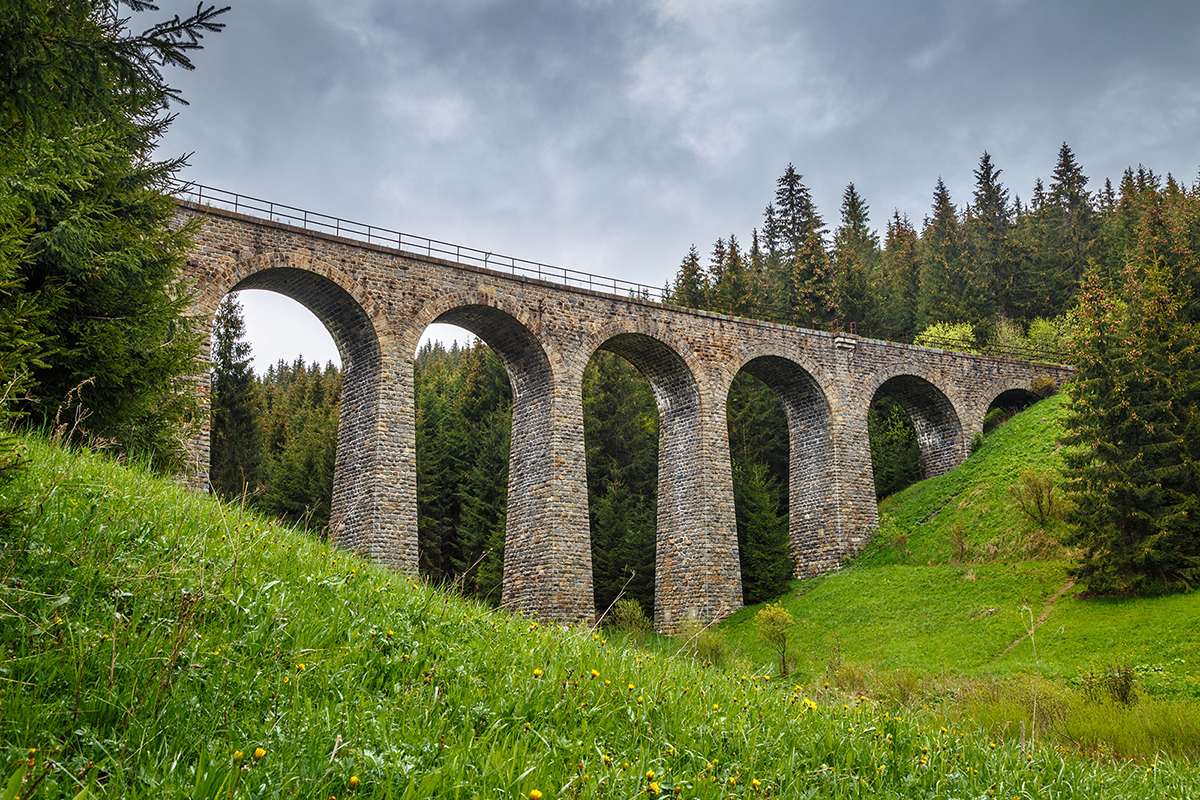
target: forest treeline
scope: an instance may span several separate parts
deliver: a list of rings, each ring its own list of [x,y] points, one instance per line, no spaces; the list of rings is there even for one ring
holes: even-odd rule
[[[776,318],[782,313],[804,318],[817,327],[846,326],[921,343],[1079,361],[1101,296],[1131,306],[1131,264],[1160,264],[1160,282],[1182,301],[1179,324],[1195,317],[1195,255],[1200,239],[1200,192],[1139,167],[1093,195],[1069,147],[1063,145],[1049,185],[1035,184],[1029,204],[1010,196],[987,152],[980,158],[973,197],[965,207],[955,207],[940,179],[921,230],[894,213],[882,238],[871,229],[867,203],[851,184],[844,192],[840,226],[829,232],[799,175],[790,164],[778,181],[761,232],[752,230],[745,250],[735,234],[717,240],[706,265],[693,246],[668,288],[671,301],[692,307]],[[483,343],[447,349],[433,341],[418,351],[415,368],[420,568],[425,576],[496,603],[500,600],[512,400],[507,375],[498,358]],[[239,351],[240,316],[230,300],[217,319],[213,482],[227,496],[249,492],[262,509],[317,527],[327,523],[339,379],[336,369],[279,364],[257,379],[249,373],[248,352]],[[658,411],[648,383],[623,359],[601,349],[584,374],[583,398],[596,607],[602,613],[619,597],[632,598],[653,613]],[[788,427],[782,407],[766,384],[743,372],[734,380],[728,400],[728,423],[745,601],[762,602],[784,591],[793,568],[788,545]],[[899,404],[883,394],[873,400],[868,423],[877,494],[881,498],[921,478],[920,452],[912,426]],[[226,407],[227,375],[239,374],[256,433],[224,436],[220,414],[237,415]],[[221,452],[235,452],[239,439],[254,443],[253,468],[226,469]],[[1196,403],[1187,393],[1175,403]]]

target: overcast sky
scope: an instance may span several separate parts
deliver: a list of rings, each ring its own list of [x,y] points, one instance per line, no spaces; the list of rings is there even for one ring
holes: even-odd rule
[[[1061,143],[1068,142],[1095,189],[1138,163],[1192,184],[1200,173],[1200,2],[979,0],[760,0],[431,0],[233,0],[225,32],[206,37],[193,72],[168,75],[188,101],[163,143],[163,155],[193,152],[184,179],[273,201],[517,257],[662,286],[693,243],[706,255],[718,236],[750,237],[787,163],[797,166],[831,229],[838,223],[841,193],[851,181],[870,205],[872,226],[882,229],[894,209],[921,224],[940,175],[959,206],[969,201],[979,157],[987,149],[1011,193],[1028,200],[1035,178],[1049,178]],[[336,359],[331,341],[281,303],[267,304],[243,294],[259,368],[280,358]],[[162,12],[189,12],[196,4],[166,0]]]

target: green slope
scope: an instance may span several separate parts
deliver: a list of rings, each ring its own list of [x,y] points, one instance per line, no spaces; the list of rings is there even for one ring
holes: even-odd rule
[[[141,471],[29,440],[31,469],[0,495],[23,498],[31,510],[29,524],[0,546],[0,797],[373,797],[847,797],[1025,797],[1088,798],[1182,797],[1200,794],[1200,777],[1190,760],[1155,759],[1153,766],[1082,758],[1037,742],[1022,748],[1009,736],[980,736],[971,722],[949,723],[939,710],[905,709],[818,685],[720,672],[684,656],[624,647],[585,627],[563,629],[482,608],[342,553],[319,541],[193,494]],[[851,570],[821,584],[820,589],[856,574]],[[880,565],[898,575],[912,566]]]
[[[1164,696],[1200,697],[1200,594],[1150,599],[1080,599],[1067,575],[1070,553],[1056,544],[1061,521],[1043,530],[1020,511],[1008,490],[1026,469],[1056,470],[1060,463],[1058,440],[1063,414],[1062,397],[1053,397],[1031,407],[990,433],[983,447],[950,473],[915,485],[881,503],[881,532],[861,555],[840,572],[800,584],[782,603],[798,620],[793,633],[801,673],[814,677],[839,659],[875,670],[906,670],[926,677],[947,672],[962,676],[1012,675],[1032,670],[1069,684],[1087,670],[1121,663],[1139,667],[1141,689]],[[752,618],[757,608],[746,608],[726,624],[732,643],[756,662],[769,662],[769,656],[754,640]]]

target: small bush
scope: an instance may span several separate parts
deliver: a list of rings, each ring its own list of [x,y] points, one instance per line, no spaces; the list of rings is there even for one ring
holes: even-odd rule
[[[996,322],[989,338],[989,354],[997,356],[1015,358],[1022,358],[1026,356],[1029,350],[1029,343],[1026,337],[1021,323],[1000,317]]]
[[[1126,707],[1134,705],[1138,699],[1136,684],[1137,677],[1135,668],[1128,664],[1112,664],[1098,670],[1093,667],[1080,675],[1080,687],[1085,697],[1094,704],[1110,701]]]
[[[973,454],[982,448],[985,443],[985,436],[981,433],[975,433],[969,444],[968,451],[969,449],[969,454]]]
[[[955,522],[951,527],[948,533],[948,536],[951,547],[951,558],[952,562],[961,562],[966,560],[969,554],[970,544],[965,532],[965,525],[961,522]]]
[[[1028,337],[1029,344],[1034,353],[1033,358],[1051,363],[1064,363],[1072,342],[1074,326],[1068,314],[1050,320],[1039,318],[1034,320],[1029,324]]]
[[[1051,520],[1062,514],[1062,504],[1058,497],[1058,483],[1054,473],[1046,470],[1028,469],[1021,473],[1017,482],[1009,487],[1009,493],[1021,511],[1040,527],[1045,528]]]
[[[608,625],[616,631],[638,637],[648,633],[652,627],[651,622],[638,602],[630,599],[624,599],[616,602],[607,619]]]
[[[968,323],[953,324],[949,323],[936,323],[929,326],[916,336],[913,341],[914,345],[967,353],[978,353],[974,328]]]
[[[793,624],[793,616],[777,602],[764,607],[755,615],[755,625],[759,638],[778,655],[780,676],[788,674],[787,643],[788,635]]]
[[[1037,376],[1031,380],[1030,391],[1039,397],[1044,399],[1052,396],[1056,394],[1058,390],[1058,386],[1055,380],[1048,376]]]

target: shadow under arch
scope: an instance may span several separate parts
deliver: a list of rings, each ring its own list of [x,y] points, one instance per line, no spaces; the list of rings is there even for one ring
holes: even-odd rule
[[[740,606],[741,590],[738,563],[736,531],[722,530],[712,502],[705,495],[704,471],[699,465],[708,457],[703,434],[703,412],[698,382],[682,356],[665,342],[644,332],[618,332],[601,341],[595,349],[610,352],[630,362],[649,382],[659,411],[659,439],[655,549],[654,621],[656,630],[667,631],[683,618],[713,619],[731,613]],[[732,605],[727,596],[737,599]]]
[[[269,265],[251,272],[228,288],[228,292],[256,289],[276,292],[297,301],[315,315],[329,332],[337,347],[342,363],[342,394],[340,406],[331,503],[330,530],[334,538],[351,550],[370,553],[373,557],[395,566],[406,566],[404,545],[392,538],[384,539],[367,529],[379,521],[374,509],[380,498],[376,495],[373,478],[377,477],[376,448],[382,366],[382,346],[375,322],[348,289],[316,271],[299,267]]]
[[[979,430],[986,434],[1016,414],[1044,398],[1026,388],[1012,388],[1001,392],[990,402],[981,421]]]
[[[570,459],[571,445],[563,441],[563,414],[570,411],[557,398],[553,369],[544,346],[526,324],[516,316],[518,309],[506,309],[492,297],[479,294],[441,298],[417,315],[412,333],[413,344],[428,324],[441,323],[463,328],[478,337],[497,355],[507,373],[512,392],[512,415],[503,561],[502,604],[511,609],[534,609],[547,618],[565,620],[591,617],[592,599],[590,551],[587,547],[586,494],[577,497],[573,492]],[[582,446],[578,455],[582,475]],[[582,440],[581,420],[576,431]]]
[[[796,577],[810,577],[836,567],[842,558],[836,532],[839,508],[834,484],[835,456],[831,436],[832,425],[830,407],[824,391],[809,371],[794,361],[778,355],[761,355],[748,360],[739,370],[756,378],[770,388],[781,404],[787,419],[789,440],[788,487],[788,511],[790,550]]]
[[[882,382],[871,396],[871,404],[880,396],[888,396],[903,408],[914,428],[920,450],[922,479],[943,474],[963,461],[966,454],[963,426],[953,403],[942,390],[928,380],[915,375],[902,374],[893,376]]]

